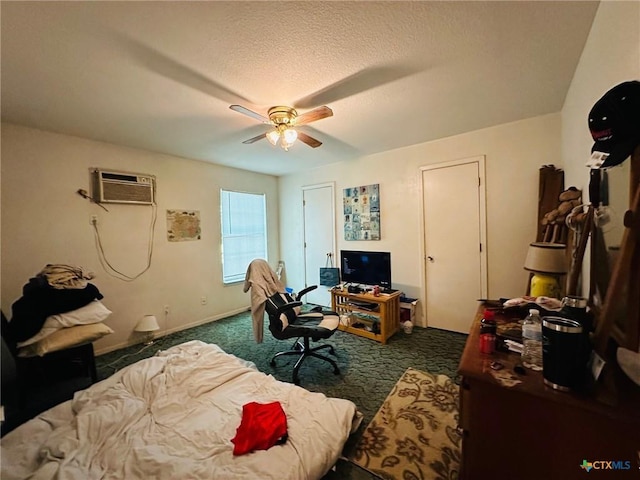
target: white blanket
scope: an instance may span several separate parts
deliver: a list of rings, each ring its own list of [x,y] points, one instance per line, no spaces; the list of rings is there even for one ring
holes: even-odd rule
[[[192,340],[159,353],[154,357],[136,363],[83,391],[76,393],[74,399],[51,409],[6,435],[1,442],[2,463],[0,477],[4,480],[31,478],[68,480],[111,479],[185,479],[248,480],[265,479],[284,480],[319,479],[334,465],[351,431],[357,408],[352,402],[314,393],[259,372],[252,364],[225,353],[217,346]],[[289,435],[287,443],[234,458],[232,440],[240,423],[243,405],[252,401],[263,403],[279,401],[286,415]]]

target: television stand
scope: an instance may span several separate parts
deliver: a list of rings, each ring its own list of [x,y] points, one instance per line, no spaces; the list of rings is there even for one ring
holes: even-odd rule
[[[397,291],[393,293],[376,296],[370,293],[350,293],[345,289],[336,288],[331,290],[332,304],[332,310],[341,315],[348,315],[350,320],[349,325],[340,324],[338,329],[377,341],[383,344],[398,330],[400,318],[400,298],[401,292]],[[370,328],[357,328],[358,323]]]

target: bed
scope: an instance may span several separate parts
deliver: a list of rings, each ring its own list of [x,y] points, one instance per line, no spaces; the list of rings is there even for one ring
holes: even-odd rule
[[[158,353],[154,356],[131,365],[84,390],[76,393],[73,399],[44,412],[3,437],[0,444],[2,457],[0,476],[3,480],[28,478],[39,479],[197,479],[206,478],[219,480],[258,479],[318,479],[325,475],[336,462],[348,437],[357,427],[358,412],[355,405],[347,400],[327,397],[278,380],[257,370],[253,364],[226,353],[218,346],[198,341],[190,341]],[[243,455],[234,455],[232,441],[242,420],[243,406],[251,402],[268,403],[278,401],[285,413],[288,437],[285,443]]]

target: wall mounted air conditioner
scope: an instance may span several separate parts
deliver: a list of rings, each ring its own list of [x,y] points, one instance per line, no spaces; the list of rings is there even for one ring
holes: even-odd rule
[[[110,203],[141,204],[146,205],[155,204],[155,178],[153,175],[125,172],[110,171],[98,169],[92,169],[92,197],[94,202],[99,203]]]

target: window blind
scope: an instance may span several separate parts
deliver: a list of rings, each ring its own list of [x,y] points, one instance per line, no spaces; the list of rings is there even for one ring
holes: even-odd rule
[[[250,262],[257,258],[267,259],[266,219],[266,203],[264,194],[259,194],[236,192],[221,189],[222,249],[223,283],[232,283],[244,280],[247,268]]]

